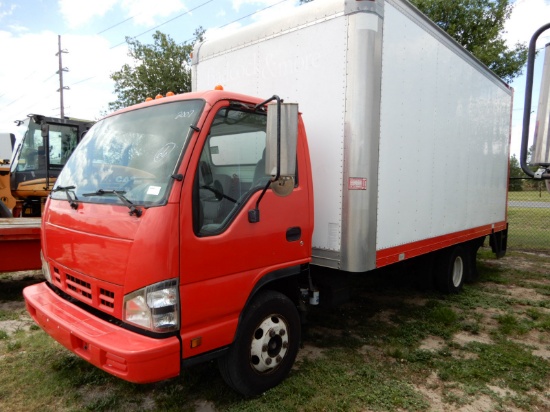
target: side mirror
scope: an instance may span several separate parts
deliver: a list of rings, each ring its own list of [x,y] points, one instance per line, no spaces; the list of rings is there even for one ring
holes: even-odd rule
[[[257,108],[267,104],[266,147],[266,157],[265,174],[273,176],[264,188],[256,203],[255,209],[249,210],[248,215],[248,219],[250,223],[258,223],[260,219],[259,203],[270,186],[274,193],[280,196],[286,196],[293,192],[296,169],[296,158],[298,130],[298,104],[292,103],[283,103],[279,97],[275,95],[273,97],[257,105]],[[275,99],[276,103],[268,104]]]
[[[266,160],[266,174],[274,176],[276,180],[272,185],[272,188],[277,194],[284,195],[290,194],[294,186],[294,182],[296,171],[296,154],[298,130],[298,104],[294,103],[280,103],[280,114],[277,102],[268,105],[267,113]]]
[[[545,48],[545,55],[539,99],[539,103],[537,113],[537,127],[535,128],[534,139],[534,149],[531,163],[537,165],[548,168],[550,165],[550,121],[549,117],[550,109],[550,44],[547,44]]]
[[[546,48],[541,87],[537,124],[535,143],[535,148],[531,162],[539,166],[539,170],[534,172],[528,167],[527,160],[532,94],[534,70],[536,51],[536,44],[537,40],[541,34],[550,28],[549,22],[538,29],[532,36],[529,44],[526,77],[525,98],[524,102],[522,136],[520,155],[520,165],[525,174],[532,178],[550,180],[550,157],[549,153],[550,135],[547,121],[549,104],[549,85],[548,76],[550,75],[548,53],[548,47]],[[548,182],[546,187],[550,189]]]

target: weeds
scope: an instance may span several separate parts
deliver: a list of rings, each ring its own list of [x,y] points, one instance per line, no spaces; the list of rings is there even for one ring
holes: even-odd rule
[[[224,384],[213,361],[184,370],[180,377],[153,384],[136,385],[112,377],[70,353],[35,326],[22,328],[13,332],[0,326],[0,402],[14,411],[38,410],[51,411],[114,411],[137,410],[166,411],[195,411],[199,402],[211,404],[217,411],[393,411],[451,410],[473,404],[482,396],[493,403],[482,410],[549,410],[547,383],[550,376],[550,364],[545,356],[537,356],[534,349],[549,350],[550,334],[550,313],[547,309],[550,281],[539,267],[550,263],[550,258],[537,256],[533,266],[518,266],[516,261],[528,262],[531,255],[515,254],[508,265],[493,260],[486,251],[481,250],[480,280],[472,285],[466,285],[461,295],[443,296],[421,286],[406,272],[381,271],[354,279],[352,301],[336,309],[312,308],[308,315],[308,324],[304,331],[304,346],[318,349],[321,354],[299,359],[287,379],[280,385],[257,398],[243,399]],[[23,311],[0,309],[0,321],[14,322],[21,318]],[[0,302],[17,302],[20,295],[13,284],[8,294],[0,294]],[[541,299],[530,299],[515,292],[527,289]],[[434,340],[438,345],[425,345]],[[440,406],[434,406],[434,396]]]

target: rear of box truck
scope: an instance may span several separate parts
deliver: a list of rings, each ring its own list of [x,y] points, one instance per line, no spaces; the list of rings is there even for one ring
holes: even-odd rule
[[[506,227],[506,212],[508,165],[512,102],[512,91],[492,73],[439,30],[413,8],[399,2],[387,2],[384,13],[384,43],[382,61],[382,90],[376,247],[378,265],[394,262],[423,250],[434,249]]]
[[[314,183],[315,202],[314,263],[353,272],[365,271],[506,229],[506,204],[512,92],[502,81],[406,1],[398,0],[352,2],[318,0],[299,7],[293,15],[284,19],[253,25],[223,39],[208,40],[195,48],[193,64],[193,88],[200,91],[221,83],[226,89],[254,95],[278,94],[287,101],[299,102],[308,134]]]

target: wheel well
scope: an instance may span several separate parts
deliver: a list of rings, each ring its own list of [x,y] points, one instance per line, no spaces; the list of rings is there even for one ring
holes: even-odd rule
[[[266,290],[271,290],[279,292],[283,294],[288,297],[291,301],[297,305],[299,302],[300,295],[299,288],[300,280],[299,282],[300,274],[296,274],[294,275],[285,277],[271,280],[264,281],[261,285],[254,289],[249,298],[247,304],[243,310],[244,310],[253,297],[259,293]]]
[[[249,296],[246,303],[243,307],[239,316],[238,329],[242,323],[243,316],[253,300],[255,296],[264,291],[271,290],[281,293],[288,297],[297,307],[300,305],[300,286],[308,276],[309,272],[309,267],[307,264],[298,266],[287,268],[269,273],[260,279],[260,280],[255,286]]]

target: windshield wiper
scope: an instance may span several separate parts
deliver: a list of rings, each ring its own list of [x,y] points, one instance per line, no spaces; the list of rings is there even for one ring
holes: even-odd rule
[[[94,196],[100,196],[114,194],[130,209],[129,214],[131,216],[135,214],[139,218],[142,214],[142,209],[138,208],[129,200],[123,195],[127,192],[124,191],[106,190],[100,189],[95,192],[83,194],[83,196],[87,197]]]
[[[61,191],[65,192],[68,201],[71,207],[75,210],[78,208],[78,202],[77,204],[78,199],[75,193],[74,192],[75,186],[59,186],[51,191],[56,192]],[[74,197],[74,198],[68,193],[72,193]]]

